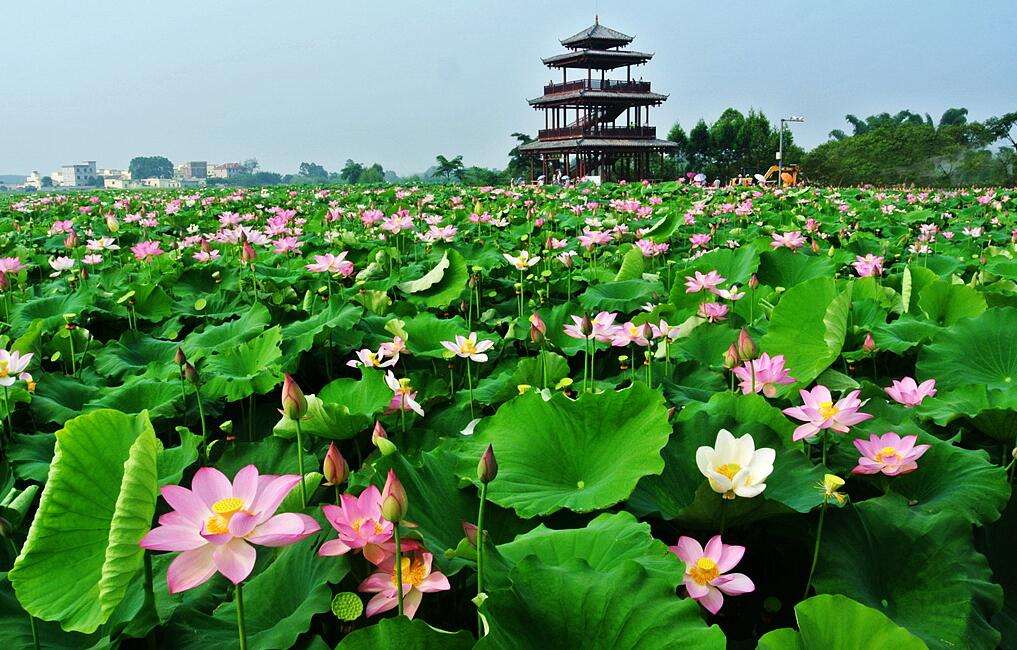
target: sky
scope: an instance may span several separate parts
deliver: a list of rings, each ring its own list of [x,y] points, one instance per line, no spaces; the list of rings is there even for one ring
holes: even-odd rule
[[[647,65],[634,71],[670,98],[650,115],[662,136],[677,119],[688,130],[701,117],[712,122],[726,107],[761,110],[770,118],[799,113],[808,121],[793,126],[796,141],[810,148],[826,140],[831,129],[848,128],[843,116],[909,109],[938,118],[950,105],[967,107],[973,120],[1017,109],[1016,45],[1017,17],[1012,0],[976,0],[967,4],[941,0],[787,0],[714,2],[609,0],[369,2],[290,0],[54,1],[6,3],[0,10],[0,173],[49,172],[63,164],[95,159],[100,167],[125,167],[134,155],[164,155],[174,161],[259,159],[263,169],[292,174],[304,160],[336,170],[349,158],[409,174],[428,169],[437,154],[463,155],[466,165],[504,167],[514,131],[536,133],[544,118],[526,104],[556,74],[541,65],[540,59],[563,51],[558,41],[590,25],[598,13],[602,23],[636,38],[631,48],[656,54]]]

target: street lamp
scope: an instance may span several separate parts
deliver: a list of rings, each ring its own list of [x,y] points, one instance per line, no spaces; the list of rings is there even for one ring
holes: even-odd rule
[[[793,115],[780,119],[779,150],[777,155],[778,163],[778,187],[782,187],[783,181],[782,177],[783,159],[783,147],[785,123],[798,123],[805,122],[805,118],[802,116]]]

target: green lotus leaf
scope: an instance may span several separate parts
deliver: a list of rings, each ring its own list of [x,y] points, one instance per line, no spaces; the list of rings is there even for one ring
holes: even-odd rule
[[[898,319],[888,324],[877,326],[872,332],[874,341],[878,350],[886,350],[897,354],[901,354],[914,347],[933,339],[942,330],[938,325],[906,313]]]
[[[81,413],[86,404],[99,397],[102,392],[102,388],[84,383],[73,377],[55,373],[46,373],[40,377],[31,404],[31,409],[35,418],[41,422],[52,422],[60,425]]]
[[[644,256],[639,246],[631,245],[622,257],[622,261],[618,271],[614,277],[614,281],[621,281],[637,279],[641,279],[644,269]]]
[[[579,297],[579,301],[583,308],[590,312],[601,311],[617,311],[625,313],[639,309],[642,305],[653,300],[654,295],[663,292],[662,284],[639,279],[614,282],[605,282],[592,285]]]
[[[259,335],[272,320],[267,308],[260,304],[255,304],[237,319],[217,325],[207,325],[202,331],[188,335],[181,344],[189,360],[194,361],[214,352],[228,350]]]
[[[467,336],[470,332],[466,320],[458,316],[448,319],[441,319],[429,312],[425,312],[405,320],[404,327],[409,337],[406,343],[409,350],[414,356],[438,359],[444,359],[447,351],[441,344],[442,341],[453,341],[456,335]],[[492,340],[493,336],[474,327],[474,331],[478,331],[478,340]]]
[[[879,611],[926,642],[930,648],[977,647],[996,647],[1000,635],[987,622],[1002,604],[1002,589],[991,582],[991,573],[985,558],[972,545],[970,524],[948,512],[926,515],[911,512],[902,498],[882,497],[829,513],[814,584],[818,593],[842,594]]]
[[[421,277],[414,280],[403,282],[397,285],[397,288],[404,292],[409,294],[421,292],[431,288],[432,286],[441,281],[450,265],[448,254],[446,251],[436,265]]]
[[[176,431],[180,439],[180,445],[160,449],[158,457],[159,481],[160,486],[179,483],[185,470],[193,464],[198,458],[198,445],[201,440],[201,436],[195,434],[184,427],[177,427]]]
[[[560,565],[546,565],[538,557],[530,556],[520,561],[510,574],[511,587],[490,592],[482,610],[490,625],[490,633],[477,644],[476,648],[576,648],[589,647],[654,649],[658,648],[725,649],[725,636],[716,625],[708,627],[702,621],[697,602],[675,596],[675,583],[652,574],[636,561],[626,560],[609,572],[597,571],[583,560],[575,559]]]
[[[457,470],[460,476],[476,481],[475,464],[488,444],[493,444],[500,468],[497,480],[490,484],[488,495],[492,502],[514,509],[522,517],[550,514],[563,508],[584,512],[605,508],[627,498],[641,477],[659,473],[663,467],[660,451],[666,443],[671,430],[660,393],[638,383],[628,389],[597,394],[586,393],[574,401],[557,392],[547,401],[538,394],[530,392],[502,405],[494,416],[482,421],[473,437],[462,439],[460,453],[466,460]]]
[[[34,648],[33,640],[32,625],[27,614],[16,599],[7,578],[7,574],[0,573],[0,636],[10,648]],[[44,649],[63,650],[75,648],[94,648],[99,640],[99,632],[88,635],[64,631],[57,623],[35,620],[40,648]]]
[[[959,418],[969,418],[976,428],[995,440],[1011,443],[1017,436],[1017,421],[1014,417],[1014,413],[1017,409],[1017,390],[989,390],[983,385],[969,385],[950,391],[940,391],[934,396],[926,399],[916,409],[917,413],[932,420],[942,427]]]
[[[968,286],[939,280],[924,287],[919,293],[918,306],[932,322],[947,326],[952,325],[962,318],[969,318],[977,316],[986,310],[986,302],[984,297],[976,290]]]
[[[998,647],[1007,648],[1017,647],[1017,564],[1013,560],[1013,540],[1017,538],[1017,503],[1011,499],[1000,518],[984,529],[984,550],[992,572],[993,580],[1002,586],[1004,594],[1004,606],[991,620],[992,626],[1001,632],[1002,640]]]
[[[976,317],[960,321],[936,338],[935,342],[923,349],[919,357],[918,374],[922,377],[936,378],[938,390],[961,388],[970,385],[983,385],[988,389],[1012,391],[1017,380],[1017,337],[1013,336],[1017,329],[1017,308],[1008,307],[988,309]]]
[[[822,502],[822,493],[816,486],[822,481],[824,470],[818,465],[813,465],[802,452],[800,445],[791,442],[794,425],[777,409],[771,406],[760,395],[741,395],[726,391],[713,394],[708,403],[689,402],[676,419],[675,431],[664,450],[665,469],[660,475],[643,478],[630,501],[630,506],[640,513],[658,512],[664,517],[704,526],[719,526],[722,520],[729,524],[743,524],[790,510],[806,513]],[[724,501],[721,495],[711,489],[696,464],[696,450],[701,446],[714,447],[718,431],[724,427],[737,437],[750,433],[757,448],[768,447],[776,450],[773,472],[766,480],[767,489],[757,497]]]
[[[141,569],[144,551],[138,544],[151,525],[155,507],[157,484],[157,440],[146,412],[134,417],[105,408],[70,420],[58,431],[55,455],[38,510],[24,546],[9,575],[18,598],[26,610],[42,620],[59,621],[65,630],[92,633],[105,621],[120,602],[136,573]]]
[[[347,378],[334,380],[324,387],[319,395],[307,395],[308,410],[301,423],[303,433],[336,440],[351,438],[372,425],[376,415],[384,411],[391,401],[392,391],[387,385],[381,371],[366,368],[360,381]],[[272,430],[275,435],[290,439],[296,435],[296,423],[284,414]]]
[[[141,374],[154,365],[167,378],[171,377],[179,370],[173,362],[174,354],[179,344],[175,342],[156,339],[136,331],[128,331],[121,336],[120,340],[111,342],[96,355],[95,364],[96,373],[119,380],[126,374]]]
[[[7,455],[16,476],[25,480],[30,480],[42,484],[46,482],[54,452],[56,439],[54,434],[38,433],[33,435],[16,434],[13,442],[9,446]]]
[[[351,330],[361,317],[363,313],[363,308],[348,304],[331,303],[327,308],[314,315],[286,325],[282,329],[282,341],[283,356],[289,358],[294,357],[299,353],[310,349],[314,344],[315,337],[322,332],[328,330]]]
[[[784,355],[789,374],[802,385],[808,385],[838,358],[844,343],[851,300],[851,285],[839,290],[836,281],[823,277],[808,280],[786,291],[772,312],[769,329],[760,342],[761,349],[772,356],[780,354]]]
[[[443,260],[447,260],[447,267],[441,271],[441,277],[432,282],[427,277],[437,271],[441,264],[437,266],[425,276],[414,282],[421,283],[419,288],[415,286],[413,291],[408,291],[399,285],[402,290],[407,291],[407,297],[410,302],[420,304],[429,307],[446,307],[463,292],[466,286],[469,276],[465,261],[461,255],[454,250],[448,250],[443,256]]]
[[[829,257],[809,255],[800,252],[793,252],[783,248],[761,253],[757,275],[760,282],[773,287],[782,287],[788,289],[807,282],[821,278],[832,278],[835,273],[836,265]]]
[[[170,418],[176,414],[178,404],[183,402],[180,381],[162,381],[134,376],[127,379],[123,385],[116,387],[110,387],[99,393],[100,397],[92,400],[85,405],[84,409],[108,408],[134,414],[146,410],[152,419]]]
[[[413,620],[403,617],[384,619],[373,625],[355,630],[342,639],[336,650],[376,650],[380,648],[400,648],[406,650],[467,650],[475,645],[473,634],[464,630],[453,632],[436,629],[419,619]]]
[[[236,401],[254,394],[264,394],[283,381],[279,361],[282,355],[280,347],[281,329],[277,326],[265,331],[247,342],[211,355],[200,370],[203,381],[202,392],[214,396],[224,397],[231,401]]]
[[[82,314],[91,310],[94,304],[94,295],[88,290],[65,294],[55,295],[30,299],[17,305],[11,312],[11,330],[16,336],[24,333],[33,325],[33,321],[39,319],[44,323],[43,330],[52,333],[59,327],[65,325],[64,315],[68,313]]]
[[[863,648],[867,650],[924,650],[928,647],[923,641],[895,623],[880,611],[863,605],[844,596],[822,594],[800,602],[794,607],[798,631],[784,627],[761,636],[757,650],[857,650]]]

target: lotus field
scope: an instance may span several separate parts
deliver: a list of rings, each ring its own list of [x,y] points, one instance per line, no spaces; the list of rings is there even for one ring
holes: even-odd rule
[[[1017,648],[1017,506],[1010,500],[1017,430],[1017,194],[995,190],[706,189],[679,184],[622,184],[587,188],[339,187],[18,196],[0,203],[0,370],[3,463],[0,467],[0,637],[8,647],[315,648]]]

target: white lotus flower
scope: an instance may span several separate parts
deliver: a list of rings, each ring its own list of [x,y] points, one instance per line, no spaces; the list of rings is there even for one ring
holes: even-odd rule
[[[725,499],[733,499],[737,496],[747,498],[755,497],[766,489],[765,479],[772,473],[776,450],[769,448],[756,449],[754,441],[750,434],[746,434],[736,439],[727,429],[721,429],[717,435],[715,447],[703,446],[698,448],[696,454],[697,465],[702,474],[708,479],[711,487],[714,491],[722,494]]]
[[[523,271],[524,271],[537,264],[542,259],[538,256],[531,257],[529,252],[526,250],[522,250],[517,257],[507,253],[503,253],[504,258],[517,269]]]

